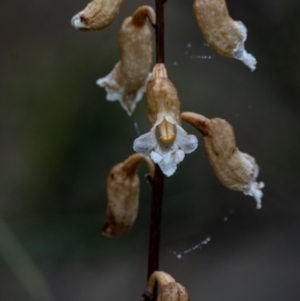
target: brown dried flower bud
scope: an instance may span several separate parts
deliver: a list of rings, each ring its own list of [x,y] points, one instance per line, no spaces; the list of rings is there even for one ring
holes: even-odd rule
[[[233,130],[231,125],[225,120],[219,118],[209,119],[199,114],[189,112],[185,112],[181,114],[183,120],[188,122],[203,134],[203,145],[211,165],[216,175],[223,185],[231,190],[242,191],[245,195],[249,195],[255,197],[257,210],[261,208],[261,199],[263,195],[261,190],[264,186],[264,182],[255,182],[259,172],[259,168],[255,161],[255,158],[245,153],[239,151],[237,147]]]
[[[181,125],[180,108],[180,102],[178,96],[177,91],[173,84],[168,78],[167,71],[164,64],[156,64],[153,69],[152,77],[147,89],[147,107],[149,123],[151,128],[156,122],[160,115],[169,115],[177,124]]]
[[[150,156],[153,161],[159,165],[165,175],[170,176],[176,171],[177,165],[183,160],[186,153],[191,153],[197,148],[198,142],[197,138],[193,135],[188,135],[181,126],[180,108],[180,104],[176,88],[168,78],[166,69],[164,64],[156,64],[153,69],[152,78],[148,85],[147,92],[147,101],[148,117],[151,128],[149,132],[135,139],[133,149],[140,154],[144,156]]]
[[[188,294],[185,288],[180,283],[176,282],[174,278],[170,275],[164,272],[160,271],[155,271],[151,276],[148,282],[148,287],[147,289],[149,294],[152,295],[155,283],[157,282],[158,284],[160,289],[160,293],[157,299],[157,301],[189,301],[190,299]]]
[[[129,116],[132,114],[136,106],[136,103],[142,99],[143,94],[146,90],[147,85],[150,78],[150,71],[152,59],[152,34],[147,21],[148,17],[154,25],[155,21],[155,11],[149,6],[141,6],[136,10],[132,16],[125,19],[119,33],[119,46],[121,54],[121,60],[117,63],[112,71],[105,77],[97,80],[96,84],[106,89],[107,95],[107,100],[112,101],[120,101],[121,106],[126,110]]]
[[[106,211],[106,219],[104,229],[102,233],[104,236],[113,237],[122,235],[128,232],[133,225],[138,213],[139,197],[139,188],[140,184],[139,177],[137,173],[138,167],[144,159],[148,165],[151,177],[153,178],[155,168],[153,162],[148,158],[143,157],[137,154],[134,154],[129,157],[122,163],[115,165],[110,172],[107,179],[107,185],[108,203]]]
[[[194,12],[200,29],[206,41],[212,50],[218,54],[230,58],[234,58],[240,60],[253,71],[256,67],[256,59],[244,49],[244,43],[247,37],[247,29],[241,21],[235,21],[229,16],[225,0],[194,0]]]
[[[94,0],[89,3],[85,9],[77,14],[72,18],[71,23],[76,29],[83,30],[99,30],[104,28],[110,25],[114,20],[118,14],[120,10],[122,4],[124,0]]]

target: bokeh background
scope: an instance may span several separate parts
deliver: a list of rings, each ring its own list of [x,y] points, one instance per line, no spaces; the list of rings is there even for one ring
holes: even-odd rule
[[[140,211],[135,225],[128,235],[115,239],[108,239],[101,236],[105,215],[106,200],[106,177],[111,167],[132,153],[132,141],[141,133],[148,131],[145,100],[139,103],[131,119],[117,102],[110,103],[105,100],[105,91],[95,85],[95,80],[109,73],[119,58],[117,38],[119,28],[123,20],[142,4],[154,5],[153,1],[125,0],[120,14],[112,25],[100,32],[78,32],[70,24],[71,17],[86,6],[86,1],[9,0],[0,2],[1,17],[0,78],[0,301],[27,301],[140,300],[146,284],[150,196],[151,190],[143,176],[147,171],[143,165],[140,170],[141,182]],[[213,54],[205,44],[192,13],[192,1],[169,1],[166,5],[166,64],[170,78],[177,87],[181,101],[182,110],[198,112],[209,117],[221,117],[229,121],[234,127],[239,148],[255,157],[261,168],[259,179],[265,182],[262,210],[255,210],[255,200],[238,192],[228,191],[218,182],[209,165],[201,146],[180,164],[175,175],[166,179],[163,213],[161,252],[161,269],[171,274],[189,290],[191,300],[299,301],[300,289],[299,149],[300,19],[300,2],[296,0],[227,0],[230,13],[235,20],[242,20],[248,28],[246,49],[258,59],[257,71],[252,72],[239,61],[222,58]],[[209,236],[210,243],[193,251],[189,250]],[[184,124],[186,130],[202,138],[191,126]]]

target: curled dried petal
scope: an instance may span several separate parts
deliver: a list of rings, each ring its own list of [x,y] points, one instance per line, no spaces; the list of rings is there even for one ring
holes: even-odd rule
[[[261,209],[261,199],[263,195],[261,190],[264,186],[264,182],[255,182],[259,172],[259,168],[254,158],[251,156],[238,150],[233,130],[230,124],[225,120],[218,118],[210,119],[195,113],[185,112],[181,115],[183,120],[187,121],[203,134],[203,145],[211,165],[216,175],[222,184],[229,189],[238,191],[242,191],[246,195],[254,196],[257,205],[257,209]]]
[[[253,71],[256,67],[256,59],[244,49],[244,43],[247,37],[247,30],[243,23],[239,21],[235,21],[229,16],[225,0],[194,0],[194,12],[200,29],[206,41],[212,50],[218,54],[230,58],[234,58],[240,60]]]
[[[118,14],[120,10],[122,4],[124,0],[94,0],[89,3],[85,9],[77,14],[72,18],[71,23],[76,29],[83,30],[100,30],[110,25],[114,20]]]
[[[151,276],[148,282],[148,293],[151,295],[153,291],[155,283],[157,282],[159,286],[160,290],[160,293],[157,300],[160,301],[189,301],[190,299],[188,294],[185,288],[180,283],[176,282],[174,278],[170,275],[164,272],[160,271],[155,271]]]
[[[154,163],[148,158],[143,157],[137,154],[134,154],[129,157],[122,163],[115,165],[110,172],[107,179],[107,185],[108,203],[106,213],[106,219],[104,229],[102,233],[104,236],[111,237],[123,235],[131,229],[137,216],[139,201],[138,203],[140,182],[137,172],[139,166],[142,161],[145,160],[149,168],[152,179],[154,175]]]
[[[129,116],[133,113],[137,102],[141,100],[144,92],[146,91],[147,85],[150,79],[150,71],[152,59],[152,34],[147,21],[148,15],[155,23],[155,11],[149,6],[141,6],[134,12],[133,16],[125,19],[121,27],[119,34],[119,46],[121,54],[121,60],[117,63],[112,71],[105,77],[97,80],[97,85],[105,88],[107,93],[107,100],[114,101],[120,101],[121,106],[126,110]]]

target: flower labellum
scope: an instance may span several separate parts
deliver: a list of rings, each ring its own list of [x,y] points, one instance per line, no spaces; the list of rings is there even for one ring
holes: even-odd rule
[[[139,188],[140,184],[139,177],[137,173],[138,168],[141,162],[145,160],[149,168],[152,179],[154,175],[154,163],[148,158],[143,157],[137,154],[129,156],[125,161],[114,166],[109,173],[107,180],[107,185],[108,203],[106,211],[106,219],[104,229],[102,233],[104,236],[113,237],[122,235],[128,232],[133,225],[138,213],[139,197]]]
[[[126,110],[129,116],[132,115],[138,101],[140,101],[146,89],[151,76],[150,71],[152,59],[152,35],[147,21],[148,17],[154,25],[155,23],[155,11],[149,6],[141,6],[136,10],[132,16],[125,19],[121,27],[119,34],[119,46],[121,54],[121,60],[117,63],[112,71],[105,77],[97,80],[96,84],[106,89],[107,95],[107,100],[112,101],[120,101],[121,106]]]
[[[100,30],[110,25],[114,20],[118,14],[121,6],[124,0],[94,0],[89,3],[85,9],[77,14],[71,19],[71,23],[76,29],[83,30]]]
[[[243,23],[239,21],[234,21],[229,15],[225,0],[194,0],[194,12],[200,29],[206,41],[212,50],[218,54],[230,58],[234,58],[240,60],[251,69],[252,72],[256,67],[256,59],[244,49],[244,43],[247,37],[247,30]]]
[[[197,138],[193,135],[187,134],[185,130],[181,127],[180,104],[176,89],[167,76],[167,72],[164,64],[155,64],[152,74],[152,78],[148,85],[147,92],[147,106],[149,123],[151,128],[149,132],[135,139],[133,147],[135,151],[143,156],[150,156],[153,161],[158,164],[165,175],[170,176],[176,171],[177,165],[183,160],[186,153],[191,153],[197,148],[198,142]]]
[[[153,294],[153,290],[156,282],[158,283],[160,290],[160,294],[157,299],[157,301],[189,301],[190,299],[188,294],[185,288],[180,283],[176,282],[174,278],[170,275],[162,271],[156,271],[154,272],[153,272],[149,279],[148,284],[147,292],[150,296]]]
[[[203,145],[211,165],[216,175],[222,184],[229,189],[237,191],[242,191],[245,195],[249,195],[255,198],[256,202],[256,208],[261,209],[261,199],[263,195],[261,190],[264,186],[264,182],[255,182],[259,172],[259,167],[256,163],[254,158],[251,156],[238,150],[235,139],[234,133],[231,125],[226,121],[219,118],[209,119],[199,114],[188,112],[184,112],[182,115],[182,119],[192,125],[203,134]]]

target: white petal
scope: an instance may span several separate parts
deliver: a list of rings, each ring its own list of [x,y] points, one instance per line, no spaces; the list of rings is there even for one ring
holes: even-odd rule
[[[77,29],[87,29],[90,27],[85,24],[86,23],[81,22],[80,14],[83,12],[81,12],[72,17],[71,22],[72,25]]]
[[[143,95],[146,90],[148,83],[151,78],[151,73],[149,73],[147,79],[146,77],[144,84],[140,88],[133,92],[131,90],[130,93],[126,89],[126,85],[121,85],[115,80],[116,76],[116,71],[117,73],[119,63],[117,63],[114,69],[106,76],[97,80],[96,83],[98,86],[105,88],[107,94],[106,99],[109,101],[119,101],[124,110],[125,109],[129,116],[131,116],[136,107],[137,102],[138,102],[142,99]]]
[[[154,163],[159,163],[163,158],[161,155],[154,151],[153,150],[150,154],[150,156]]]
[[[108,75],[104,77],[97,80],[96,83],[99,86],[105,88],[105,89],[107,93],[106,99],[109,101],[121,101],[120,87],[119,86],[117,82],[115,81],[114,76],[114,68]]]
[[[176,136],[176,140],[175,143],[177,144],[178,148],[182,149],[184,153],[188,153],[187,154],[192,152],[197,148],[198,144],[198,139],[193,135],[187,133],[181,126],[177,125],[176,126],[177,132]]]
[[[174,174],[177,168],[177,164],[174,159],[174,154],[170,152],[169,152],[164,155],[162,160],[158,163],[162,171],[165,175],[169,177],[170,176]]]
[[[179,164],[182,160],[183,162],[183,160],[185,156],[185,154],[183,150],[179,150],[175,152],[174,155],[174,160],[176,164]]]
[[[150,155],[152,151],[157,145],[155,134],[155,127],[154,127],[147,133],[142,135],[134,140],[133,147],[134,151],[135,151],[143,156],[150,156]]]
[[[172,117],[168,116],[167,115],[166,120],[175,124],[176,128],[176,136],[174,141],[170,143],[165,143],[160,140],[158,134],[156,130],[159,123],[158,120],[149,132],[135,139],[133,147],[135,151],[144,156],[150,156],[153,161],[159,165],[163,173],[167,176],[173,175],[177,168],[177,164],[178,164],[185,158],[185,153],[189,153],[193,151],[197,148],[198,142],[197,138],[193,135],[188,134],[178,125],[176,123]],[[161,121],[161,123],[164,117],[160,117]]]
[[[245,42],[247,37],[247,29],[245,25],[244,26],[243,22],[239,21],[234,21],[235,25],[237,26],[238,30],[242,36],[243,38],[243,42]]]
[[[249,195],[255,198],[256,202],[256,209],[261,209],[262,205],[261,203],[262,203],[261,199],[263,196],[263,194],[261,190],[265,186],[263,182],[251,182],[244,191],[243,191],[245,195]]]
[[[254,57],[246,51],[244,47],[244,43],[247,37],[247,30],[245,26],[242,22],[238,21],[235,21],[235,23],[243,37],[243,42],[239,44],[235,50],[234,51],[234,57],[239,60],[240,60],[252,70],[250,71],[254,71],[256,69],[256,65],[257,61],[256,61],[255,57]]]

